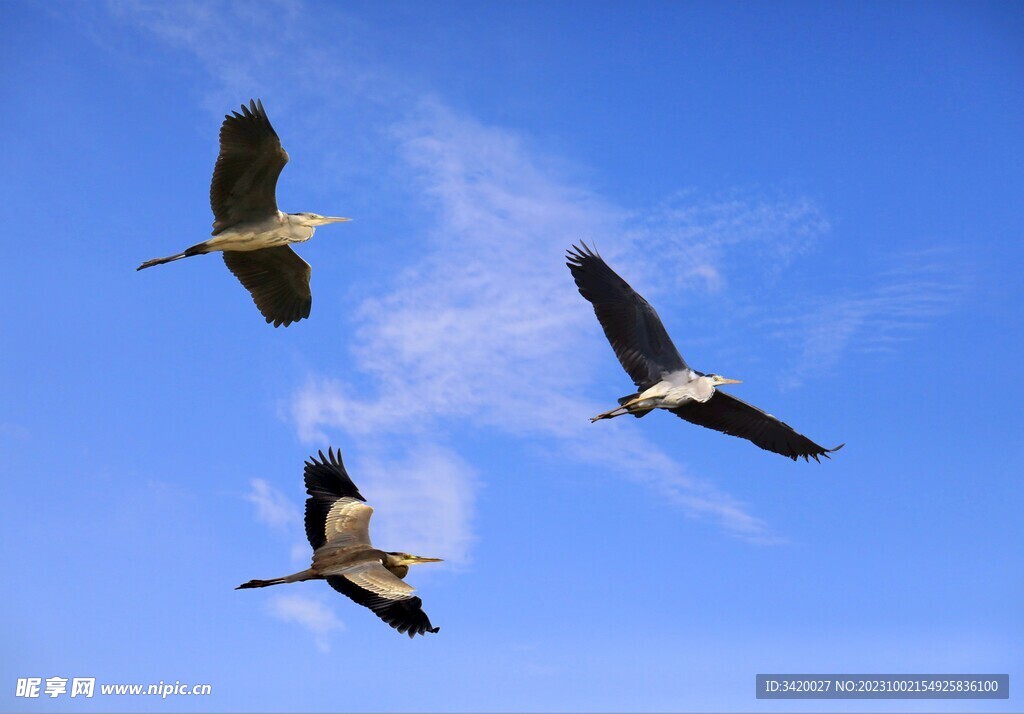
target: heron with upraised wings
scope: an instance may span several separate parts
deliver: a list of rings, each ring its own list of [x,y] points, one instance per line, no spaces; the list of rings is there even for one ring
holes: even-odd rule
[[[604,332],[623,368],[632,379],[638,391],[618,399],[619,406],[591,418],[592,422],[628,414],[641,418],[655,409],[664,409],[689,422],[748,440],[762,449],[794,459],[827,457],[844,445],[829,449],[817,444],[777,418],[718,389],[721,385],[741,383],[717,374],[707,374],[691,369],[677,350],[653,307],[610,267],[597,253],[581,242],[581,247],[573,246],[567,253],[567,263],[581,295],[591,303]]]
[[[399,632],[413,636],[439,632],[439,628],[432,626],[413,587],[403,581],[411,565],[441,561],[441,559],[416,556],[407,553],[382,551],[372,546],[369,533],[369,521],[374,509],[369,506],[347,473],[338,450],[329,449],[327,457],[321,452],[305,463],[304,476],[308,496],[305,508],[305,530],[313,552],[311,567],[298,573],[268,580],[250,580],[235,589],[261,588],[273,585],[311,580],[326,580],[331,587],[372,611],[381,619]]]

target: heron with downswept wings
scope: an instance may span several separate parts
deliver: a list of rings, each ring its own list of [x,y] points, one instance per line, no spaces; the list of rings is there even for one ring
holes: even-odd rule
[[[330,217],[312,213],[283,213],[277,208],[276,182],[289,158],[267,116],[261,101],[251,101],[225,118],[220,131],[220,152],[216,162],[210,190],[210,200],[215,219],[211,238],[173,255],[144,262],[136,270],[143,269],[197,255],[221,251],[226,265],[248,291],[267,323],[283,327],[308,317],[311,309],[310,266],[290,248],[290,244],[309,241],[318,226],[351,220],[343,217]]]

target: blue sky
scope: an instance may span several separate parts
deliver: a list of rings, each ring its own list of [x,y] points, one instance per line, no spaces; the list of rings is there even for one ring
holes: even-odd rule
[[[3,474],[2,710],[707,711],[1020,711],[1024,658],[1020,337],[1024,224],[1024,15],[1014,3],[260,3],[3,3],[0,47],[6,241],[0,357],[0,468]],[[139,262],[201,241],[209,231],[208,187],[222,114],[259,96],[292,158],[278,186],[282,210],[353,216],[298,249],[313,266],[314,309],[308,322],[271,330],[215,255],[136,274]],[[631,387],[563,263],[564,249],[584,238],[655,305],[691,365],[745,380],[732,392],[775,413],[821,444],[848,446],[825,465],[795,463],[665,415],[588,424]],[[439,634],[410,642],[320,582],[235,593],[236,584],[304,568],[301,461],[329,443],[341,449],[353,478],[376,507],[375,544],[447,560],[410,575]],[[760,702],[753,697],[757,672],[1009,672],[1013,699],[987,702]],[[212,684],[212,698],[15,699],[16,678],[95,676],[100,683],[176,681]]]

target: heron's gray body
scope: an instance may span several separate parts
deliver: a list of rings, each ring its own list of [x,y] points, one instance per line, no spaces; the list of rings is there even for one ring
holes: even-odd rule
[[[289,214],[276,210],[273,214],[260,219],[244,221],[213,232],[213,237],[201,243],[196,244],[177,254],[163,258],[154,259],[142,264],[141,269],[196,255],[214,252],[248,252],[285,246],[310,240],[313,236],[317,226],[337,222],[346,222],[347,218],[326,217],[308,213]]]
[[[303,224],[300,218],[302,214],[291,215],[278,211],[275,215],[259,220],[240,223],[215,234],[201,245],[207,248],[206,252],[223,251],[251,251],[308,241],[315,234],[315,226]]]
[[[674,408],[688,402],[707,402],[715,393],[713,378],[698,373],[692,370],[686,370],[670,373],[661,381],[640,393],[622,398],[633,404],[629,411],[648,410],[655,408]]]
[[[716,385],[724,383],[732,383],[736,380],[726,380],[718,375],[706,375],[686,367],[682,369],[666,373],[660,380],[646,389],[620,398],[618,407],[593,417],[591,421],[612,418],[626,414],[641,417],[654,409],[672,410],[690,404],[702,404],[708,402],[716,393]]]
[[[307,536],[314,551],[310,568],[284,577],[267,580],[252,580],[242,585],[238,589],[259,588],[279,584],[321,579],[359,604],[369,608],[383,620],[400,632],[412,635],[437,631],[422,610],[422,600],[414,595],[415,589],[403,581],[411,564],[440,561],[399,552],[386,552],[373,547],[370,540],[369,525],[373,510],[365,501],[345,471],[339,454],[330,449],[327,458],[320,452],[321,461],[312,460],[306,463],[305,478],[308,495],[305,519]]]
[[[328,545],[314,551],[312,567],[287,576],[265,580],[249,581],[248,587],[263,587],[267,585],[327,579],[334,576],[340,576],[381,596],[390,597],[402,596],[415,592],[415,588],[401,581],[408,574],[409,566],[403,564],[398,555],[379,550],[368,545],[346,548]]]

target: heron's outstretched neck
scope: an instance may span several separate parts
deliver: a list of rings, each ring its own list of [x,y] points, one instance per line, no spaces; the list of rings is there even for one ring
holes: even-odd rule
[[[319,579],[321,576],[316,573],[312,568],[284,577],[267,580],[262,580],[254,579],[237,587],[236,589],[260,588],[278,584],[297,582],[314,579]]]

